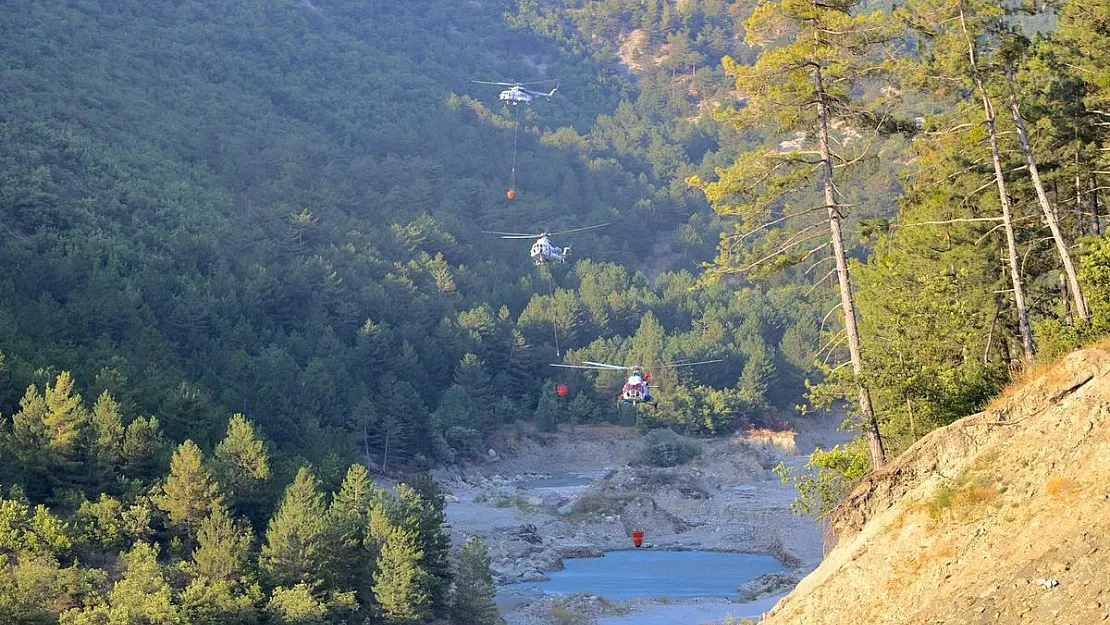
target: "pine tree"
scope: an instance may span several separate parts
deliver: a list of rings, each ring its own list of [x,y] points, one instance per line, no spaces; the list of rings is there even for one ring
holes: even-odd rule
[[[1007,378],[1009,345],[1020,345],[1021,337],[1005,291],[1010,281],[1000,263],[1006,243],[998,233],[998,220],[980,221],[982,215],[997,215],[997,197],[977,191],[992,181],[981,176],[963,175],[969,160],[988,161],[987,146],[981,145],[983,137],[964,133],[931,133],[914,141],[913,156],[920,165],[900,202],[898,227],[876,244],[871,260],[858,270],[864,346],[874,356],[869,365],[869,381],[896,451],[932,429],[978,410],[982,401]],[[978,115],[977,108],[961,108],[938,124],[955,127]]]
[[[738,387],[744,399],[755,404],[760,404],[766,402],[766,395],[775,382],[774,375],[774,363],[771,349],[759,334],[754,334],[743,342],[741,348],[747,359],[738,383]]]
[[[43,422],[47,429],[49,440],[49,448],[54,452],[67,457],[73,456],[83,427],[87,420],[87,415],[82,406],[80,395],[75,393],[73,380],[69,372],[61,372],[53,386],[47,385],[45,393],[46,413],[43,417]]]
[[[36,385],[30,385],[19,403],[21,409],[13,415],[13,434],[16,450],[36,450],[45,448],[48,441],[48,433],[43,421],[48,412],[48,407],[44,398],[38,391]]]
[[[93,434],[93,454],[96,460],[102,467],[109,468],[118,466],[122,458],[125,431],[122,422],[119,403],[105,390],[97,400],[92,410],[91,419]]]
[[[431,274],[440,293],[446,295],[455,294],[457,287],[450,266],[446,261],[442,253],[437,253],[433,259],[429,260],[427,264],[429,273]]]
[[[313,583],[323,578],[323,567],[327,564],[326,521],[327,508],[317,480],[309,468],[303,466],[298,472],[292,484],[287,487],[283,500],[269,524],[261,556],[261,569],[271,577],[273,584],[291,586],[299,582]]]
[[[197,548],[194,552],[192,558],[198,574],[212,581],[223,581],[228,582],[238,580],[244,576],[253,540],[249,527],[239,528],[226,510],[222,508],[216,508],[201,522],[197,535]]]
[[[204,519],[224,506],[223,496],[220,492],[219,484],[214,481],[209,471],[204,465],[202,451],[190,440],[186,440],[173,455],[169,475],[163,488],[163,495],[156,500],[158,507],[166,512],[171,526],[191,538],[195,537]]]
[[[328,512],[328,531],[330,547],[333,551],[328,570],[330,586],[337,589],[369,589],[372,568],[371,555],[365,546],[371,511],[376,503],[380,504],[383,494],[373,483],[364,465],[357,464],[350,467],[339,491],[335,494]]]
[[[719,181],[709,184],[694,176],[688,182],[703,189],[718,214],[741,217],[735,235],[723,237],[714,275],[760,274],[805,261],[826,249],[830,251],[839,287],[843,328],[856,385],[859,415],[868,441],[873,467],[883,466],[886,456],[877,418],[863,376],[863,361],[854,293],[849,274],[842,224],[852,205],[841,191],[846,167],[861,160],[864,154],[850,154],[848,141],[834,143],[833,124],[842,121],[859,130],[874,126],[885,117],[885,112],[852,100],[851,93],[864,79],[884,69],[884,61],[874,51],[892,35],[882,13],[859,14],[859,0],[787,2],[761,2],[746,24],[746,42],[764,48],[754,66],[742,66],[726,56],[725,70],[736,78],[736,89],[747,97],[747,106],[730,117],[739,128],[770,127],[782,134],[801,133],[804,147],[759,150],[745,154],[730,168],[719,172]],[[820,189],[821,200],[810,199]]]
[[[451,614],[454,623],[458,625],[496,625],[502,621],[494,599],[497,591],[490,568],[490,557],[484,543],[478,537],[471,537],[459,554]]]
[[[477,430],[480,426],[480,422],[477,408],[469,392],[464,387],[454,384],[444,392],[440,404],[433,415],[433,420],[438,431],[442,432],[453,427],[468,428]]]
[[[271,622],[286,625],[327,625],[332,622],[329,618],[329,610],[327,604],[315,595],[310,585],[305,583],[299,583],[290,588],[280,587],[274,589],[267,608],[272,615]]]
[[[270,460],[264,444],[258,437],[255,427],[244,415],[237,413],[231,417],[225,438],[217,445],[213,462],[213,472],[235,506],[245,513],[251,512],[250,507],[257,499],[260,487],[270,478]]]
[[[558,430],[559,416],[562,409],[559,403],[554,382],[548,379],[541,389],[539,401],[535,410],[533,417],[537,429],[543,432],[554,432]]]
[[[1035,351],[1014,225],[1014,207],[1007,180],[994,97],[989,83],[991,58],[983,48],[983,42],[990,33],[991,25],[1000,19],[1002,7],[987,0],[959,0],[955,2],[920,0],[909,5],[900,12],[923,36],[924,58],[926,62],[926,85],[946,91],[956,89],[972,93],[981,106],[983,126],[987,132],[994,185],[997,191],[1001,215],[1000,220],[1006,240],[1007,261],[1025,363],[1032,362]]]
[[[212,581],[204,576],[193,580],[180,595],[180,601],[189,625],[255,625],[261,621],[264,613],[257,608],[263,603],[264,597],[258,584],[243,585],[230,581]]]
[[[159,466],[163,461],[165,445],[157,418],[152,416],[147,418],[137,418],[128,425],[125,431],[122,452],[123,469],[126,474],[132,477],[142,479],[149,479],[162,470]]]
[[[579,392],[569,404],[567,408],[567,412],[572,429],[578,424],[594,422],[597,407],[593,400],[585,392]]]
[[[662,325],[653,312],[648,311],[642,317],[638,328],[630,343],[631,347],[629,358],[636,364],[643,366],[648,372],[662,360],[666,333]]]
[[[428,585],[427,590],[433,609],[437,615],[445,614],[449,606],[448,590],[451,583],[450,558],[450,541],[445,531],[446,525],[445,498],[438,484],[427,473],[422,473],[397,487],[397,494],[403,508],[401,525],[415,531],[418,542],[424,553],[419,565],[428,573]]]
[[[30,495],[37,497],[45,496],[51,491],[58,480],[54,470],[57,458],[47,449],[49,435],[43,420],[48,410],[47,404],[35,385],[30,385],[19,403],[21,409],[12,416],[11,454],[17,459],[18,463],[8,462],[1,463],[4,471],[11,471],[13,478],[26,485]]]
[[[373,574],[373,591],[375,599],[381,610],[385,621],[391,625],[411,625],[427,619],[431,614],[432,599],[427,592],[427,573],[420,567],[419,563],[424,554],[415,533],[402,527],[393,526],[382,544],[376,570]]]
[[[479,413],[487,418],[492,408],[494,395],[490,378],[485,369],[484,363],[474,353],[466,353],[455,368],[454,377],[454,383],[467,391]]]

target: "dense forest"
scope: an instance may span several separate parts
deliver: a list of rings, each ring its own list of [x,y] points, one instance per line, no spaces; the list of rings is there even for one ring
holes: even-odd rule
[[[43,387],[68,370],[87,397],[110,391],[131,415],[155,415],[169,440],[215,445],[228,414],[241,411],[281,448],[318,461],[330,452],[379,465],[429,466],[475,447],[445,444],[446,423],[457,425],[456,440],[490,436],[497,425],[533,415],[554,361],[605,338],[605,357],[623,359],[633,352],[645,366],[673,358],[728,354],[727,365],[664,382],[703,398],[708,388],[731,389],[746,373],[744,420],[774,418],[774,405],[791,408],[810,364],[790,328],[818,314],[789,290],[735,301],[730,287],[690,292],[716,243],[716,220],[703,196],[683,179],[711,165],[725,140],[734,152],[744,140],[711,117],[689,122],[654,88],[637,87],[607,56],[532,15],[533,5],[459,5],[438,14],[417,1],[387,10],[348,2],[251,5],[50,2],[8,5],[4,22],[3,218],[2,353],[1,411],[11,415],[28,384]],[[611,226],[567,239],[582,264],[537,269],[528,262],[526,241],[504,242],[480,230],[543,231],[605,222]],[[512,110],[496,103],[497,89],[470,83],[470,79],[558,77],[562,96]],[[614,411],[613,381],[575,384],[576,419],[635,419]],[[672,417],[692,431],[713,430],[688,413]],[[519,198],[505,199],[514,157]],[[714,423],[735,420],[731,410],[709,416]],[[662,325],[663,337],[636,338]]]
[[[11,0],[0,10],[0,363],[0,622],[181,623],[495,622],[487,557],[481,544],[447,545],[441,495],[419,470],[475,459],[515,430],[607,421],[714,436],[795,419],[796,406],[847,407],[858,442],[814,455],[808,473],[795,474],[803,510],[826,511],[847,484],[929,431],[982,407],[1016,371],[1110,332],[1110,244],[1102,237],[1110,73],[1110,6],[1103,0],[1037,5],[919,0],[893,8],[874,3],[760,3],[718,0],[487,0],[455,4],[290,0],[272,2]],[[656,374],[658,407],[619,411],[620,375],[555,370],[548,364],[588,360],[652,366],[684,359],[722,362]],[[482,231],[554,231],[609,223],[555,242],[573,247],[569,264],[533,267],[524,240],[503,241]],[[557,96],[515,108],[497,103],[497,88],[471,81],[558,80]],[[374,485],[367,470],[408,481],[389,492]]]

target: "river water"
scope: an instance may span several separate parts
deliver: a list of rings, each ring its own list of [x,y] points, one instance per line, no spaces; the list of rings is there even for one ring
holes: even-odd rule
[[[525,590],[534,589],[550,594],[590,593],[615,601],[642,598],[690,599],[695,598],[736,598],[738,586],[764,574],[785,571],[784,566],[771,556],[699,551],[666,551],[650,549],[611,551],[601,558],[581,558],[564,560],[565,570],[549,573],[550,580],[513,585],[514,589]]]

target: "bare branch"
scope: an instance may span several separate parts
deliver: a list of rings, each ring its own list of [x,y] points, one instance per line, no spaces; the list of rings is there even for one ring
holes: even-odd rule
[[[907,224],[892,224],[891,228],[927,225],[942,225],[955,223],[968,222],[1002,221],[1003,217],[985,217],[981,218],[959,218],[948,220],[933,221],[919,222]]]
[[[801,259],[796,262],[800,263],[803,262],[819,251],[829,246],[831,242],[826,242],[813,248],[804,254]]]
[[[822,320],[819,330],[819,334],[824,331],[824,327],[827,320],[830,315],[842,306],[842,304],[838,303],[831,309],[827,313]]]
[[[806,291],[806,296],[808,296],[830,277],[836,273],[836,267],[827,273],[822,278],[812,285],[810,289]]]
[[[821,232],[786,244],[769,254],[752,263],[735,273],[745,273],[769,260],[773,259],[791,248],[824,235],[826,233]],[[820,226],[824,224],[815,224],[815,226]]]
[[[727,237],[728,240],[738,243],[757,233],[780,223],[791,218],[803,216],[821,210],[828,210],[826,206],[815,207],[799,212],[790,214],[760,225],[753,229],[741,234]]]
[[[813,271],[816,267],[823,263],[831,260],[835,260],[835,256],[831,255],[822,258],[816,261],[808,268],[804,270],[803,275],[807,275]]]

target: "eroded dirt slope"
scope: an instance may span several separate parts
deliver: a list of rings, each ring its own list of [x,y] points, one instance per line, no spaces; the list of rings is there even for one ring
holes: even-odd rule
[[[840,540],[825,561],[767,616],[766,625],[857,624],[908,624],[950,625],[970,623],[1091,625],[1110,621],[1110,351],[1081,350],[1027,378],[985,410],[931,434],[858,486],[832,520]]]

